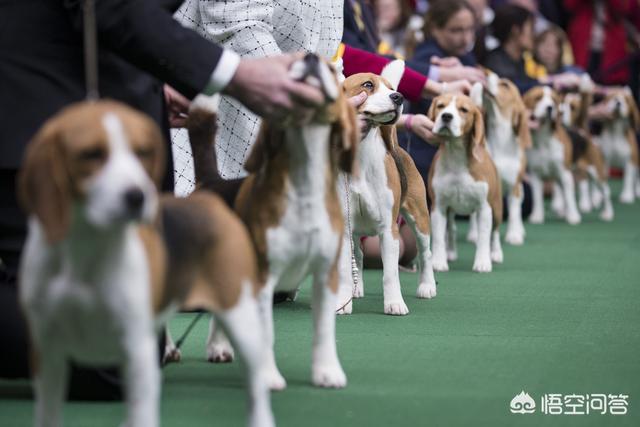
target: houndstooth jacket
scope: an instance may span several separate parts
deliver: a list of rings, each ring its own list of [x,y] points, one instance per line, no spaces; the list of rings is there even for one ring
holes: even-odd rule
[[[343,0],[187,0],[174,15],[182,24],[195,30],[205,37],[234,51],[243,57],[264,57],[286,52],[306,51],[315,52],[329,58],[333,56],[338,48],[342,36],[343,26]],[[227,179],[240,177],[246,174],[243,168],[244,161],[257,136],[260,125],[260,119],[232,98],[222,96],[218,119],[218,131],[216,142],[219,169],[222,176]]]

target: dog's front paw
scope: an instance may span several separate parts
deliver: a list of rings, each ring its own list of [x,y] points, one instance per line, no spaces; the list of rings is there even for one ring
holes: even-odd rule
[[[208,362],[213,363],[231,363],[234,359],[234,350],[230,343],[224,339],[219,342],[211,343],[207,349],[207,358]]]
[[[614,213],[613,208],[610,207],[606,208],[601,212],[599,216],[602,221],[609,222],[613,220],[614,218]]]
[[[446,257],[442,257],[442,258],[433,256],[432,260],[433,270],[436,271],[440,272],[444,272],[449,271],[448,261],[447,263]]]
[[[522,232],[511,230],[510,230],[506,233],[505,238],[505,242],[509,244],[517,246],[525,244],[524,243],[524,236]]]
[[[590,213],[592,209],[592,207],[591,200],[587,197],[585,197],[580,199],[579,204],[579,210],[583,213]]]
[[[423,283],[419,285],[419,286],[416,294],[417,298],[428,299],[434,298],[436,295],[436,287],[435,283]]]
[[[572,225],[576,225],[580,223],[581,221],[581,217],[579,213],[577,212],[571,212],[566,216],[566,220],[568,224]]]
[[[312,367],[312,382],[314,386],[325,388],[344,388],[347,384],[347,378],[340,364],[336,361],[335,363],[316,365]]]
[[[447,252],[447,260],[450,262],[456,261],[458,258],[458,253],[456,249],[450,250],[452,249],[448,249]]]
[[[162,363],[164,365],[171,363],[179,363],[181,360],[181,350],[174,346],[170,347],[166,346],[168,347],[166,348],[163,356]]]
[[[544,222],[544,213],[540,212],[532,212],[528,219],[529,223],[534,224],[543,224]]]
[[[475,262],[474,260],[473,271],[476,272],[483,273],[492,271],[492,263],[490,258],[480,257],[476,257]]]
[[[346,302],[342,300],[338,300],[340,301],[337,306],[336,310],[336,314],[339,315],[347,315],[352,314],[353,303],[351,299],[352,298],[348,298]]]
[[[499,249],[493,249],[491,252],[491,261],[494,263],[503,263],[504,257],[503,252],[501,248],[497,248]]]
[[[390,315],[401,316],[406,315],[410,312],[408,308],[403,300],[397,300],[399,301],[385,302],[384,305],[384,313]]]
[[[265,381],[269,389],[273,391],[281,391],[285,389],[287,385],[286,381],[277,368],[278,367],[272,367],[274,368],[267,369],[264,374]]]
[[[634,199],[634,195],[632,191],[625,191],[620,195],[619,202],[625,204],[629,204],[633,203]]]

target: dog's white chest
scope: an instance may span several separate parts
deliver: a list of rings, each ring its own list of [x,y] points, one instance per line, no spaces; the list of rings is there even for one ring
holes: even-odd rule
[[[595,138],[596,143],[600,146],[603,154],[607,162],[612,166],[623,168],[631,155],[631,151],[628,140],[626,137],[623,123],[615,123],[611,126],[605,127],[599,137]]]
[[[23,289],[23,300],[38,334],[51,340],[52,345],[59,345],[64,353],[74,360],[88,364],[118,363],[123,360],[129,337],[141,338],[153,331],[153,324],[149,294],[150,286],[147,261],[143,246],[134,229],[130,229],[122,243],[104,251],[92,252],[93,246],[90,241],[61,249],[58,254],[60,258],[57,272],[52,272],[51,277],[41,282],[31,281],[38,289]],[[72,252],[81,256],[68,256]]]
[[[538,175],[544,178],[558,178],[562,170],[564,170],[564,148],[561,142],[556,138],[554,134],[545,132],[537,132],[533,134],[533,148],[528,153],[527,158],[530,169]]]
[[[486,182],[476,181],[465,167],[455,168],[445,166],[441,162],[437,162],[436,169],[433,179],[433,187],[435,195],[439,205],[451,208],[454,212],[465,215],[470,214],[478,210],[487,199],[488,191],[488,185]]]
[[[353,231],[357,234],[368,235],[378,234],[383,226],[390,221],[390,216],[394,202],[394,195],[389,187],[385,164],[385,159],[387,155],[387,150],[377,128],[371,131],[362,141],[358,153],[359,176],[351,179],[350,184],[351,196],[350,205]]]
[[[338,251],[341,236],[333,229],[327,206],[327,181],[326,176],[329,165],[329,154],[328,144],[330,128],[324,125],[310,127],[303,130],[301,135],[288,135],[286,139],[299,147],[289,146],[291,165],[289,179],[286,185],[285,194],[286,209],[278,225],[266,231],[269,267],[272,273],[282,278],[275,288],[278,290],[287,291],[296,289],[302,280],[321,263],[334,260]]]

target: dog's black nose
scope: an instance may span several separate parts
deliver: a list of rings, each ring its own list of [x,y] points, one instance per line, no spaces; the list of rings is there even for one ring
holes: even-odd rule
[[[141,209],[144,202],[145,197],[143,192],[140,188],[136,187],[132,187],[125,192],[124,197],[125,204],[127,209],[131,212],[139,212]]]
[[[551,106],[547,106],[546,112],[548,116],[551,116],[553,113],[553,107]]]
[[[395,104],[399,106],[403,104],[404,100],[404,99],[403,95],[398,92],[393,92],[393,93],[389,95],[389,96],[393,102]]]
[[[447,123],[451,122],[453,118],[453,116],[451,113],[445,112],[447,113],[442,113],[441,117],[443,122]]]
[[[616,110],[620,110],[622,106],[622,103],[620,101],[616,101],[615,104],[615,108]]]

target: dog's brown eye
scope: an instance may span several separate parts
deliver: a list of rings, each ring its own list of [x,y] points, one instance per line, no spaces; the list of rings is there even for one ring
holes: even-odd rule
[[[436,105],[437,110],[438,109],[441,109],[445,107],[445,105],[440,103]]]
[[[465,107],[461,107],[460,110],[461,112],[466,114],[467,113],[470,111]]]
[[[367,81],[362,84],[363,89],[364,88],[369,90],[372,89],[373,89],[374,86],[372,82],[371,81]]]
[[[105,159],[107,154],[105,149],[100,147],[96,147],[90,148],[84,150],[80,152],[79,156],[80,160],[89,161],[101,161]]]

